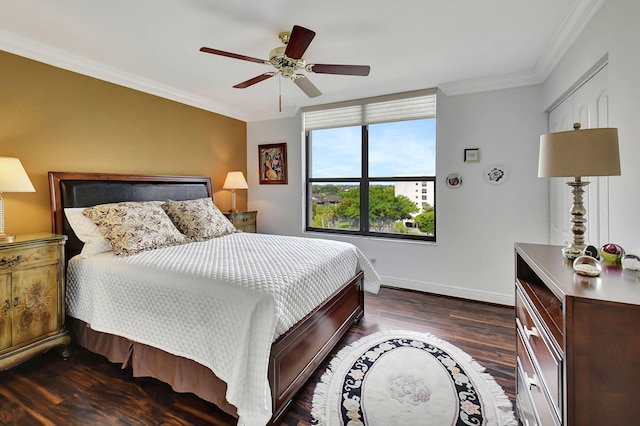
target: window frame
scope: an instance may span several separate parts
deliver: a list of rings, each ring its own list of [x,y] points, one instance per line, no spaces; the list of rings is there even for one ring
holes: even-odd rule
[[[435,242],[437,234],[436,183],[437,174],[425,175],[386,177],[370,177],[368,173],[368,126],[374,124],[409,121],[419,119],[437,118],[436,110],[437,104],[437,88],[427,89],[335,103],[331,104],[306,107],[302,108],[303,128],[305,139],[305,199],[304,230],[310,232],[381,237],[387,239],[405,239]],[[401,182],[403,181],[416,182],[432,182],[433,189],[434,235],[424,235],[369,231],[369,201],[368,196],[371,182]],[[361,176],[357,178],[310,178],[311,167],[312,145],[311,134],[314,130],[333,129],[354,126],[361,126]],[[320,228],[311,226],[313,219],[313,207],[312,192],[313,183],[325,183],[352,184],[356,183],[360,185],[360,229],[356,231],[330,228]]]
[[[437,232],[437,216],[436,201],[437,197],[436,184],[436,175],[421,175],[386,177],[369,177],[369,163],[369,134],[368,130],[369,124],[363,124],[361,128],[361,178],[314,178],[310,177],[312,156],[312,130],[305,130],[305,212],[305,231],[344,235],[376,237],[390,239],[436,242]],[[424,235],[371,231],[369,225],[369,192],[370,184],[376,182],[424,182],[418,187],[425,188],[425,182],[433,182],[433,194],[434,230],[433,235]],[[313,184],[336,183],[352,184],[356,183],[360,185],[360,211],[359,230],[350,230],[331,228],[312,227],[313,211],[312,191]],[[397,121],[411,121],[409,120],[393,120]]]

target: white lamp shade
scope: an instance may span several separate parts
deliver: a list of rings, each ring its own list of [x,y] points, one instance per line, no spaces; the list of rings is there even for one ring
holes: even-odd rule
[[[547,134],[540,137],[539,165],[538,177],[564,177],[615,176],[621,174],[618,141],[618,133],[616,128],[595,128],[590,129],[567,131]]]
[[[223,189],[248,189],[248,186],[243,174],[241,171],[233,171],[228,173],[223,186]]]
[[[26,172],[18,158],[6,157],[0,157],[0,193],[9,192],[36,192]]]

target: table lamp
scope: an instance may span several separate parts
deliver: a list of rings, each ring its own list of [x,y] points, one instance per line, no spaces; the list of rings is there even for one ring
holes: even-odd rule
[[[593,176],[612,176],[621,174],[618,141],[618,133],[616,128],[597,128],[580,130],[580,123],[574,123],[574,130],[541,135],[540,143],[538,177],[571,177],[575,179],[566,183],[572,188],[573,198],[573,204],[570,210],[573,236],[573,242],[563,249],[564,256],[569,259],[581,254],[586,246],[584,236],[586,229],[586,209],[583,204],[584,187],[591,182],[583,181],[580,177]]]
[[[27,174],[18,158],[6,157],[0,157],[0,242],[9,242],[15,240],[15,236],[5,234],[4,221],[4,202],[2,197],[2,193],[9,192],[36,192]]]
[[[228,189],[232,191],[232,208],[229,212],[236,212],[236,189],[248,189],[248,186],[243,174],[241,171],[232,171],[227,174],[223,187],[223,189]]]

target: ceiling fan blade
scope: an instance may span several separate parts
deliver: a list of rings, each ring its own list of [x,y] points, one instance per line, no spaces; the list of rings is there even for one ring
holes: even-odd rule
[[[288,57],[294,59],[301,59],[314,37],[316,33],[313,31],[300,26],[294,25],[289,38],[286,49],[284,54]]]
[[[349,65],[327,64],[312,64],[307,66],[307,68],[316,73],[329,74],[352,75],[359,76],[365,76],[369,75],[370,70],[370,66],[366,65]]]
[[[295,79],[294,82],[308,97],[313,98],[321,95],[322,94],[305,76],[298,74],[300,77]]]
[[[249,87],[250,86],[265,80],[274,76],[274,73],[269,72],[271,73],[266,73],[255,77],[243,82],[237,84],[232,87],[236,88],[240,88],[240,89]]]
[[[206,47],[201,47],[200,50],[202,52],[214,54],[231,58],[243,60],[263,64],[268,64],[269,62],[265,60],[237,54],[220,50],[210,48]]]

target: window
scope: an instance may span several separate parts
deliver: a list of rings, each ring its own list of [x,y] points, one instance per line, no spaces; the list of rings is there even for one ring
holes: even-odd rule
[[[435,89],[407,94],[343,103],[321,107],[311,107],[304,110],[306,145],[306,230],[314,231],[435,241],[435,162],[436,142]]]

